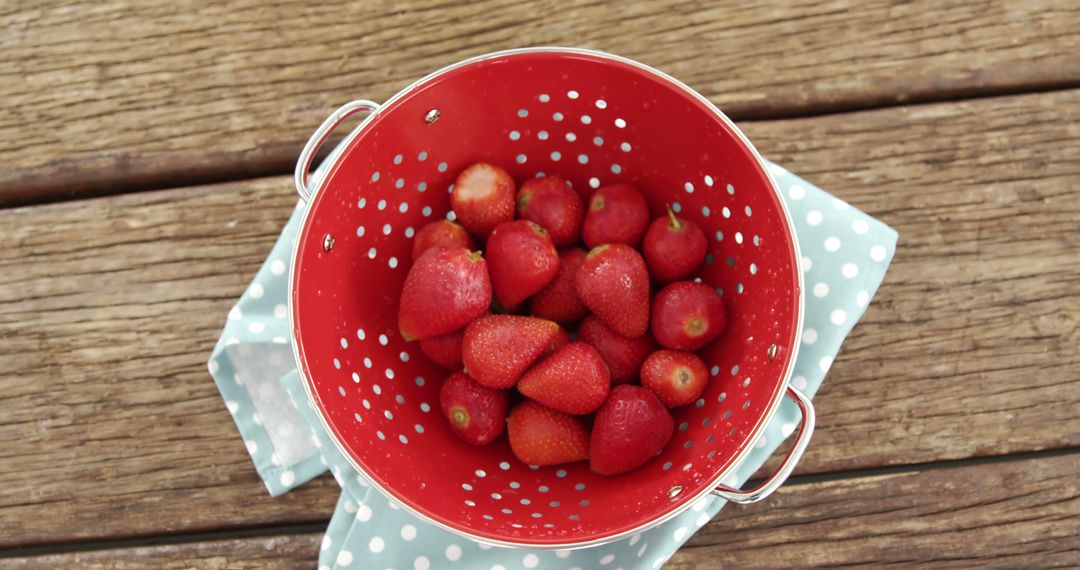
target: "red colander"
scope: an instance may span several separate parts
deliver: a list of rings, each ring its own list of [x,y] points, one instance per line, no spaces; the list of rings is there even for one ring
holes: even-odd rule
[[[290,310],[296,359],[315,409],[343,454],[371,484],[416,515],[444,529],[487,544],[556,548],[590,547],[639,532],[671,518],[709,492],[739,503],[760,500],[783,484],[806,447],[813,428],[813,410],[806,397],[788,385],[801,331],[802,281],[792,223],[760,156],[733,123],[698,93],[659,71],[620,57],[580,49],[540,48],[495,53],[455,64],[418,81],[382,104],[356,100],[339,109],[314,133],[297,162],[296,185],[308,205],[297,240],[290,282]],[[438,406],[439,387],[447,374],[397,333],[398,296],[410,265],[411,237],[423,224],[449,216],[449,192],[457,172],[479,160],[501,165],[520,182],[543,173],[563,175],[577,187],[627,182],[643,190],[654,216],[662,216],[666,204],[701,225],[709,238],[708,257],[698,277],[724,296],[730,322],[722,340],[705,355],[712,377],[702,398],[673,412],[678,429],[665,450],[641,468],[613,478],[596,475],[584,463],[542,468],[519,463],[504,440],[483,448],[465,445],[450,432]],[[797,441],[777,472],[754,490],[738,490],[719,484],[747,455],[786,393],[804,412]],[[316,149],[344,118],[362,111],[371,113],[330,157],[322,181],[308,189],[307,176]]]

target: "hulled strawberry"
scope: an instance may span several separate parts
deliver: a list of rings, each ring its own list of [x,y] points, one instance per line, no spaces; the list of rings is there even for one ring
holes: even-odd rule
[[[559,252],[560,261],[558,272],[553,280],[544,288],[538,292],[532,297],[530,306],[532,313],[536,316],[565,324],[577,323],[588,314],[588,310],[581,301],[576,289],[576,276],[586,257],[586,253],[578,248],[571,248]]]
[[[547,230],[555,246],[560,248],[574,245],[580,241],[582,223],[584,216],[584,206],[581,199],[563,178],[556,176],[546,176],[530,179],[523,184],[517,193],[517,218],[533,221]]]
[[[487,311],[492,299],[492,288],[485,260],[479,252],[471,252],[464,248],[433,248],[423,253],[414,263],[405,280],[400,299],[398,318],[399,329],[404,340],[416,340],[448,334],[462,328]]]
[[[585,414],[596,410],[608,396],[611,379],[607,366],[598,351],[589,344],[579,342],[568,344],[532,366],[521,378],[517,387],[522,394],[555,410],[571,414]]]
[[[484,240],[498,224],[513,219],[515,208],[515,199],[516,189],[513,179],[505,170],[487,163],[475,163],[467,168],[458,175],[449,201],[458,221],[473,235],[479,239]]]
[[[434,247],[455,248],[459,247],[471,250],[476,250],[476,243],[462,225],[446,220],[439,220],[425,225],[418,230],[413,238],[412,259],[416,260],[425,251]]]
[[[638,378],[643,361],[658,347],[649,333],[635,338],[624,337],[613,331],[593,315],[583,321],[578,331],[579,339],[595,347],[607,365],[610,372],[612,384],[634,383]]]
[[[492,231],[487,244],[486,255],[495,297],[503,308],[513,313],[519,304],[548,285],[555,277],[559,268],[559,256],[546,231],[535,223],[523,220],[502,223]]]
[[[530,317],[507,315],[488,315],[475,321],[465,329],[462,342],[462,353],[465,370],[479,383],[490,388],[509,388],[515,385],[521,376],[546,348],[559,331],[559,326],[551,321]]]
[[[602,475],[616,475],[639,467],[655,456],[669,442],[674,430],[674,421],[667,409],[652,392],[640,386],[620,385],[613,388],[608,399],[596,414],[591,434],[589,450],[591,470]]]
[[[576,289],[584,305],[609,327],[620,335],[632,338],[642,336],[648,328],[649,314],[649,278],[645,262],[637,251],[624,244],[600,245],[589,252],[576,277]]]
[[[518,459],[526,464],[542,466],[573,462],[588,459],[589,451],[589,430],[583,420],[577,417],[554,410],[533,401],[527,400],[518,405],[512,410],[507,423],[507,428],[511,450]]]
[[[688,277],[700,266],[704,259],[706,251],[706,238],[698,225],[690,220],[676,216],[669,206],[668,216],[654,219],[645,235],[642,251],[653,280],[659,283],[665,283]]]
[[[708,373],[705,363],[693,353],[674,350],[659,350],[648,356],[641,369],[641,377],[642,385],[652,391],[662,403],[669,407],[677,407],[689,404],[699,398],[707,385]]]
[[[689,281],[681,281],[667,285],[653,298],[652,319],[652,333],[657,342],[665,348],[692,351],[700,349],[718,337],[726,327],[726,316],[722,299],[713,288],[705,284]]]
[[[472,445],[484,445],[492,441],[504,431],[508,402],[508,392],[484,387],[464,373],[458,371],[446,379],[440,391],[440,403],[443,414],[449,422],[452,431],[462,440]]]
[[[635,188],[627,183],[601,187],[591,196],[583,228],[584,243],[590,248],[605,244],[627,244],[635,247],[639,245],[649,223],[649,212],[645,197]]]

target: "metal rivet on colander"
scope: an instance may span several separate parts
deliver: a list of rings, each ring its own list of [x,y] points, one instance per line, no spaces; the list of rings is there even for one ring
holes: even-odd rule
[[[425,114],[424,119],[425,122],[430,125],[438,121],[442,113],[437,109],[431,109]]]
[[[334,237],[330,234],[326,234],[323,241],[323,245],[325,252],[329,252],[333,249],[334,245]]]
[[[668,494],[668,498],[674,498],[681,494],[683,487],[681,486],[674,486],[669,489]]]
[[[773,343],[767,350],[767,356],[768,360],[772,361],[778,356],[779,348],[777,344]]]

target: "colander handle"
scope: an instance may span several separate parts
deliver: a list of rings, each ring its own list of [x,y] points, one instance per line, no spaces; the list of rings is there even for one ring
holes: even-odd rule
[[[317,151],[333,130],[345,119],[359,112],[375,112],[379,109],[379,104],[366,100],[354,100],[343,105],[333,112],[313,133],[302,150],[297,162],[294,174],[294,180],[297,191],[302,199],[306,202],[310,201],[312,194],[307,185],[308,174]]]
[[[801,458],[809,443],[815,424],[815,414],[813,406],[809,398],[800,391],[789,386],[785,395],[797,403],[803,417],[795,443],[775,473],[760,485],[750,490],[735,489],[724,485],[719,485],[713,490],[712,494],[733,502],[743,504],[753,503],[766,498],[778,489],[788,478]]]

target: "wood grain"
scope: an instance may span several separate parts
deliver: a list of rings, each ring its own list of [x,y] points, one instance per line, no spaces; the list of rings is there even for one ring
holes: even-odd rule
[[[1074,455],[856,477],[821,482],[789,484],[764,503],[745,507],[730,505],[697,533],[664,567],[672,570],[725,567],[744,568],[898,565],[998,568],[1069,566],[1080,565],[1080,489],[1075,474],[1080,467],[1080,455]],[[19,569],[66,567],[96,568],[311,568],[317,558],[319,533],[260,538],[249,538],[83,552],[0,560],[0,567]],[[646,541],[642,541],[644,567],[650,567],[655,555]]]
[[[288,172],[304,140],[332,109],[353,97],[382,100],[430,71],[464,58],[499,49],[537,45],[571,45],[602,49],[639,59],[686,81],[737,118],[786,116],[899,102],[1075,85],[1080,79],[1080,9],[1074,1],[1050,0],[1028,3],[969,0],[954,2],[808,1],[765,3],[667,1],[628,3],[492,0],[460,4],[425,0],[362,3],[333,0],[314,5],[298,1],[195,2],[181,6],[160,0],[135,3],[113,0],[75,5],[52,0],[9,4],[0,11],[0,101],[0,150],[6,161],[0,176],[0,204],[6,205]]]
[[[899,229],[902,246],[880,295],[846,344],[817,401],[820,425],[799,472],[817,473],[1080,446],[1080,342],[1080,238],[1074,229],[1080,210],[1072,189],[1080,167],[1080,90],[743,125],[764,152]],[[332,481],[277,499],[268,499],[254,477],[244,449],[205,369],[205,361],[229,307],[263,259],[295,201],[287,177],[148,193],[0,212],[0,348],[3,460],[9,469],[0,471],[0,546],[319,520],[328,514],[335,496]]]

